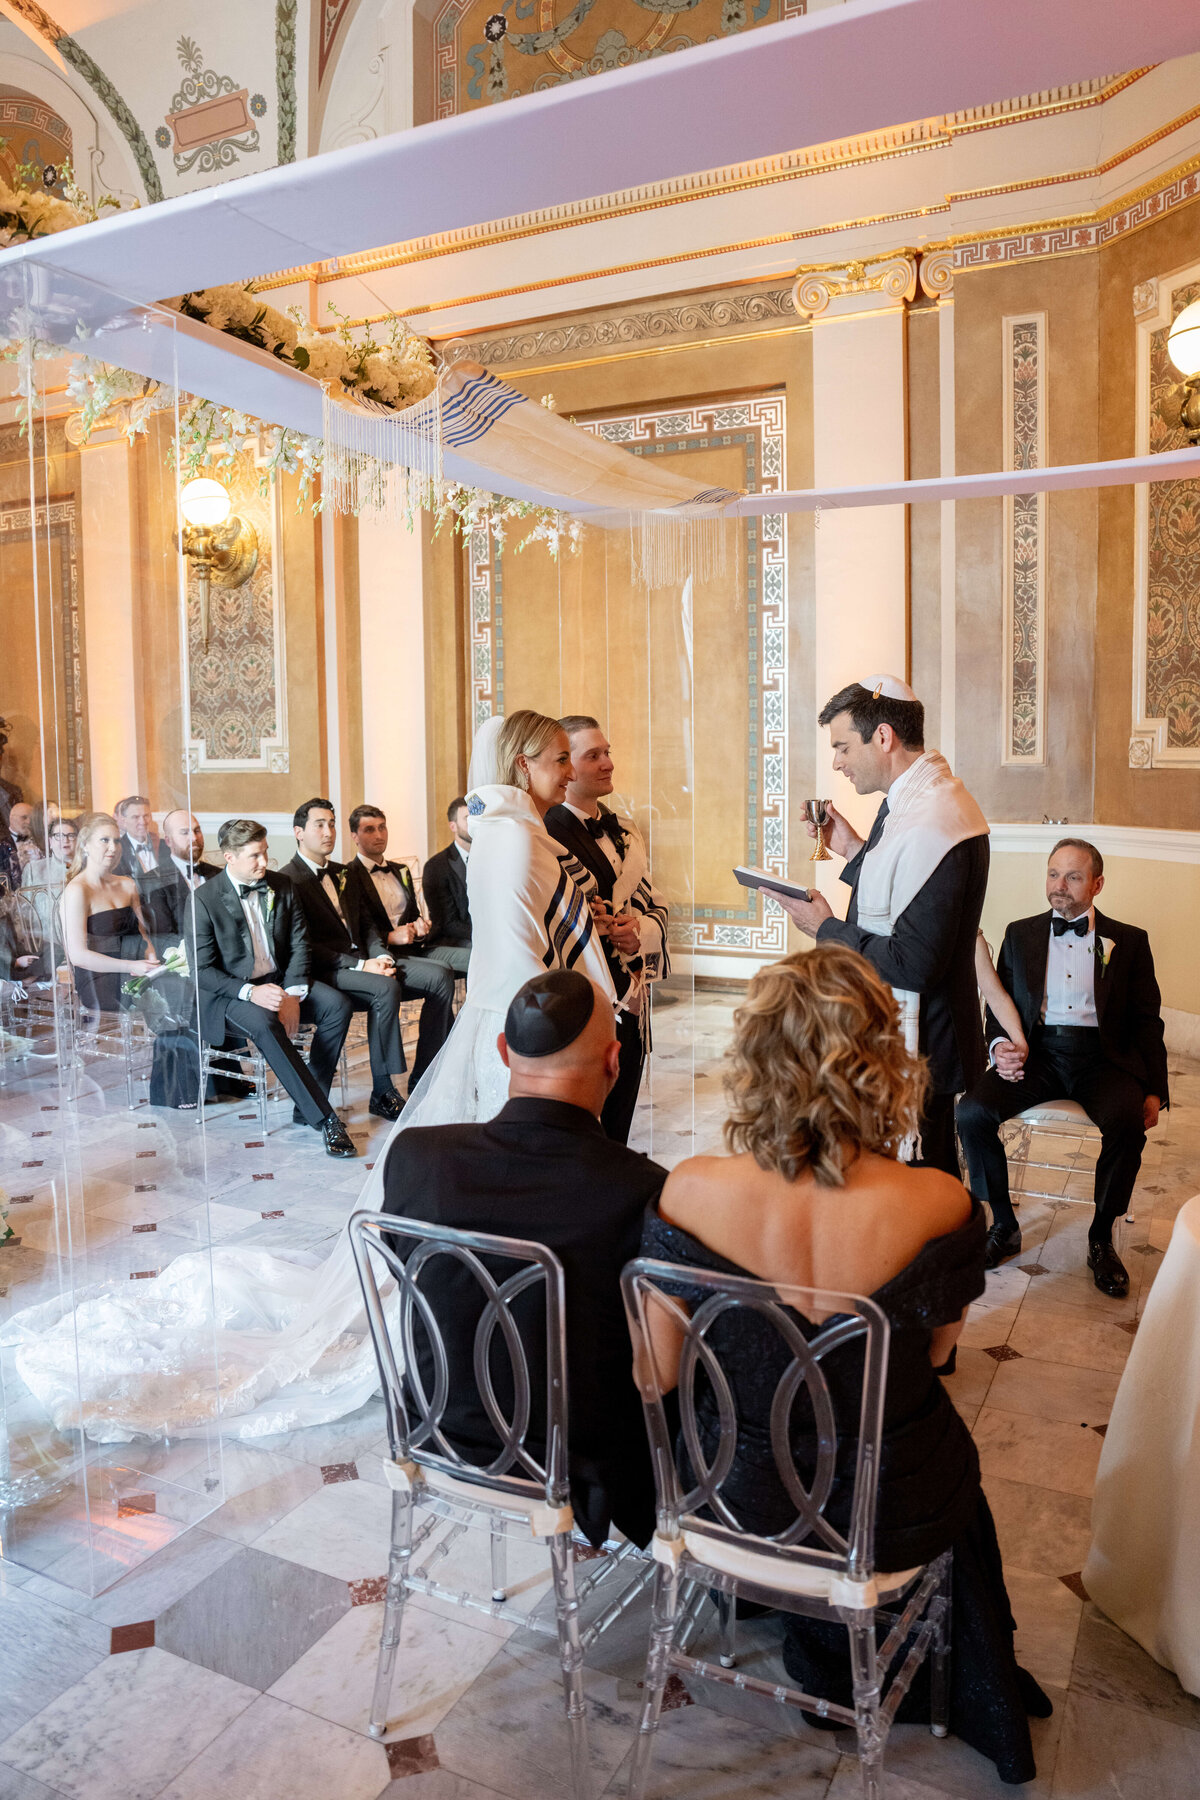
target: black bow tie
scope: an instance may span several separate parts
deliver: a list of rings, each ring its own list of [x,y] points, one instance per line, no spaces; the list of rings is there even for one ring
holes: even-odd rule
[[[249,894],[266,893],[270,891],[269,884],[264,880],[249,884],[239,884],[239,893],[243,897]]]
[[[583,821],[585,828],[592,837],[597,840],[606,835],[603,823],[600,818],[585,817]]]
[[[375,875],[386,873],[390,873],[388,866],[386,862],[371,864],[371,872]]]
[[[1056,915],[1052,920],[1052,932],[1055,937],[1060,937],[1072,931],[1077,937],[1082,938],[1086,936],[1091,928],[1088,914],[1083,914],[1072,922]]]

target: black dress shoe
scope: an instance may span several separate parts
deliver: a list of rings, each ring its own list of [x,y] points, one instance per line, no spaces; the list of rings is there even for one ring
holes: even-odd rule
[[[993,1224],[987,1234],[985,1242],[985,1269],[992,1270],[996,1268],[1004,1261],[1021,1252],[1022,1246],[1022,1238],[1019,1225],[1008,1226],[1001,1224]]]
[[[356,1146],[339,1117],[332,1113],[323,1123],[321,1128],[327,1155],[338,1157],[355,1157],[357,1153]]]
[[[372,1092],[369,1103],[369,1114],[388,1120],[395,1120],[403,1110],[405,1103],[401,1096],[392,1088]]]
[[[1092,1271],[1095,1285],[1100,1291],[1114,1298],[1124,1298],[1128,1294],[1129,1284],[1128,1272],[1110,1242],[1088,1243],[1087,1264]]]

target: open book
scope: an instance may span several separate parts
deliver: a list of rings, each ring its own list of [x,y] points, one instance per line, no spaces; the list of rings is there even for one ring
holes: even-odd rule
[[[736,866],[733,872],[737,881],[744,887],[769,891],[808,901],[813,897],[808,887],[783,876],[756,867]]]

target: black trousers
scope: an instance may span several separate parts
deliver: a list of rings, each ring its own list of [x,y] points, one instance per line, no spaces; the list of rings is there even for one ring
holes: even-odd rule
[[[310,1064],[306,1064],[288,1037],[278,1015],[250,1001],[232,1000],[226,1004],[226,1018],[231,1036],[246,1037],[261,1052],[308,1125],[318,1128],[334,1113],[327,1092],[351,1015],[351,1006],[335,991],[315,982],[301,1008],[302,1019],[307,1007],[309,1020],[317,1024]],[[339,1019],[340,1036],[332,1046]]]
[[[409,1083],[410,1092],[445,1042],[453,1023],[454,973],[443,963],[416,956],[396,956],[396,983],[402,986],[402,999],[420,999],[421,1005],[416,1055]]]
[[[958,1128],[969,1169],[971,1192],[990,1206],[995,1223],[1011,1225],[1016,1222],[1010,1196],[1007,1161],[999,1135],[999,1125],[1032,1105],[1066,1096],[1081,1105],[1101,1133],[1101,1151],[1096,1165],[1094,1218],[1088,1236],[1094,1242],[1110,1242],[1115,1221],[1127,1212],[1146,1139],[1143,1121],[1144,1090],[1134,1077],[1110,1064],[1100,1049],[1099,1032],[1077,1029],[1061,1034],[1044,1032],[1034,1039],[1021,1081],[1010,1084],[993,1069],[958,1104]]]
[[[349,1000],[353,1012],[367,1011],[368,1043],[373,1086],[376,1092],[392,1089],[391,1075],[403,1072],[405,1067],[399,1016],[403,993],[399,979],[371,972],[341,969],[335,972],[332,982],[341,996]]]
[[[601,1112],[601,1124],[607,1136],[612,1140],[627,1144],[637,1103],[645,1058],[639,1016],[623,1011],[617,1015],[615,1028],[620,1048],[620,1061],[617,1080]],[[643,1004],[649,1004],[648,997],[644,997]]]
[[[931,1094],[926,1097],[925,1107],[920,1121],[921,1155],[912,1166],[936,1168],[959,1178],[960,1168],[955,1133],[955,1098],[953,1094]]]

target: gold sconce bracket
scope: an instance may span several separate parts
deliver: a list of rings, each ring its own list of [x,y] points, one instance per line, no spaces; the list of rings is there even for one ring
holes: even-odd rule
[[[259,549],[257,535],[252,524],[234,515],[218,526],[196,526],[185,524],[182,533],[182,549],[193,565],[197,578],[202,643],[207,650],[209,642],[211,585],[232,589],[243,585],[253,574],[257,565]]]

